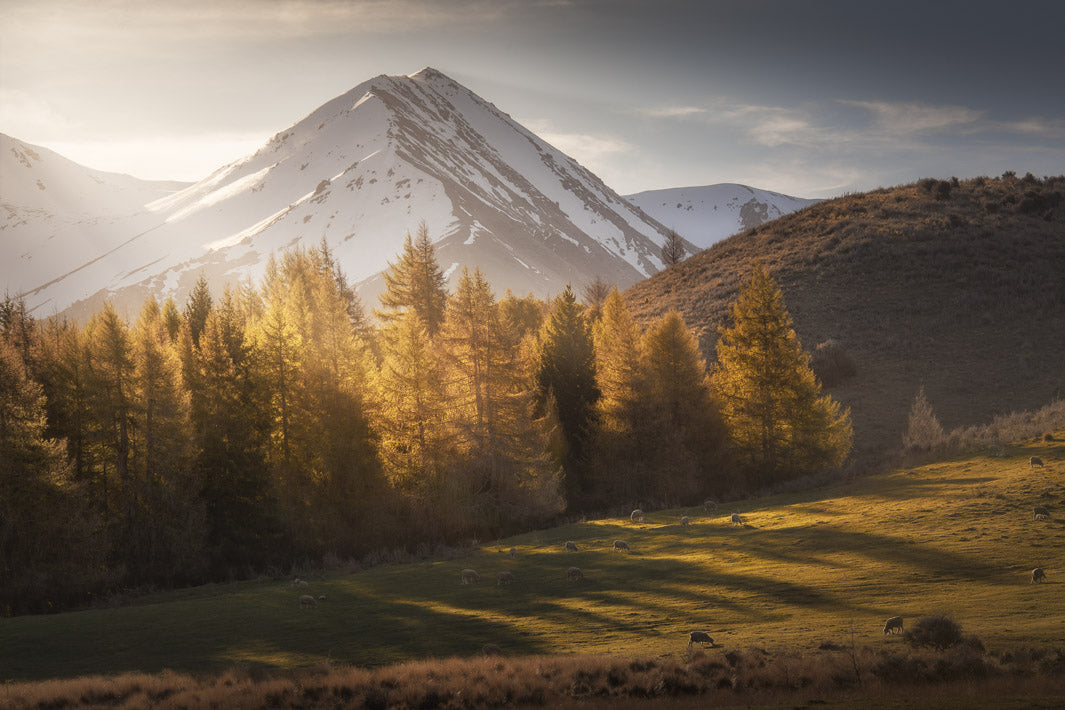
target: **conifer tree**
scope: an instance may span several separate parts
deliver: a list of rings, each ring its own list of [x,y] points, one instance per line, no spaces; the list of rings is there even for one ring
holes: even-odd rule
[[[711,393],[707,369],[696,338],[676,311],[672,310],[651,324],[643,339],[640,364],[644,416],[638,433],[643,455],[649,457],[652,470],[657,472],[653,481],[645,481],[641,499],[658,497],[661,503],[671,504],[691,503],[710,493],[719,493],[726,487],[722,477],[722,451],[724,440],[724,429]]]
[[[188,298],[184,311],[184,319],[188,326],[194,345],[198,345],[199,339],[207,317],[213,306],[213,301],[205,277],[201,275],[194,286]]]
[[[96,524],[73,478],[61,442],[47,437],[43,389],[31,379],[14,338],[3,332],[0,336],[0,616],[16,613],[49,611],[61,602],[82,599],[100,580],[104,549],[97,538]]]
[[[595,354],[591,331],[571,288],[567,287],[553,302],[552,308],[541,330],[536,382],[539,402],[542,407],[551,394],[556,402],[558,421],[565,444],[565,455],[561,462],[564,473],[567,504],[570,509],[585,506],[590,487],[587,454],[596,426],[595,406],[601,394],[596,381]]]
[[[597,469],[596,498],[613,502],[633,502],[639,500],[647,467],[637,436],[645,417],[641,363],[641,333],[618,290],[614,287],[603,301],[601,318],[595,325],[596,380],[602,395],[597,405],[599,424],[596,451]]]
[[[386,290],[380,297],[382,308],[375,313],[384,324],[398,319],[402,313],[411,310],[419,317],[429,337],[434,337],[443,323],[447,299],[446,280],[437,262],[433,245],[429,237],[427,225],[423,222],[419,225],[417,236],[413,241],[408,233],[404,242],[403,250],[396,264],[389,264],[389,269],[384,274]]]
[[[903,437],[903,448],[913,451],[930,450],[944,443],[946,436],[940,422],[935,414],[922,385],[916,394],[909,413],[907,430]]]
[[[731,325],[721,329],[717,349],[718,365],[713,376],[713,385],[738,463],[753,482],[767,482],[797,476],[840,465],[850,451],[852,436],[849,414],[827,395],[823,395],[795,332],[780,290],[761,265],[756,263],[731,310]]]

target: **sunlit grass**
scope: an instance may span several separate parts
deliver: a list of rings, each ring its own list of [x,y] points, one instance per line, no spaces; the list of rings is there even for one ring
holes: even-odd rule
[[[199,672],[237,665],[291,669],[327,662],[377,666],[416,659],[475,655],[485,643],[499,644],[507,654],[593,654],[684,657],[689,630],[707,630],[722,648],[815,648],[825,641],[899,648],[902,638],[882,636],[883,620],[898,613],[907,621],[936,612],[949,613],[990,648],[1060,644],[1065,615],[1060,592],[1065,581],[1065,443],[1030,440],[1009,448],[1004,457],[979,454],[911,467],[818,491],[736,502],[708,516],[700,508],[648,512],[642,524],[623,519],[599,520],[529,533],[487,545],[467,558],[378,567],[353,573],[328,573],[301,589],[282,579],[209,586],[154,595],[127,607],[0,620],[0,680],[170,669]],[[480,572],[481,583],[462,586],[458,572],[468,566]],[[327,597],[315,608],[301,608],[297,598],[304,592]],[[1031,584],[1029,574],[1037,565],[1048,572],[1046,584]],[[567,582],[565,571],[572,565],[584,570],[584,581]],[[506,569],[515,575],[511,586],[496,586],[496,574]],[[1034,521],[1033,506],[1048,506],[1052,520]],[[616,539],[627,540],[631,553],[610,551]],[[1028,457],[1040,455],[1047,466],[1031,469]],[[743,514],[745,525],[731,526],[729,513]],[[565,540],[576,540],[578,552],[565,552]],[[682,514],[693,519],[689,529],[678,524]]]

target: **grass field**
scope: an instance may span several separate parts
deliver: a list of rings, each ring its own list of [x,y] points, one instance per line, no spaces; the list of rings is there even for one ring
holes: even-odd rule
[[[498,644],[508,656],[532,654],[596,654],[684,658],[688,630],[707,630],[721,648],[811,649],[826,641],[893,647],[904,641],[881,634],[883,619],[898,614],[909,620],[935,612],[949,613],[990,648],[1061,645],[1065,615],[1065,431],[1055,441],[1029,440],[1007,448],[1005,456],[973,455],[916,466],[817,491],[734,503],[708,516],[700,509],[649,512],[641,525],[618,519],[593,521],[507,538],[462,559],[384,566],[352,573],[327,573],[298,590],[286,579],[214,585],[144,597],[130,606],[0,620],[0,681],[139,671],[214,672],[232,666],[294,669],[329,663],[376,666],[415,659],[476,655],[484,643]],[[480,571],[481,583],[460,585],[459,571],[467,567]],[[326,595],[316,608],[300,608],[300,593]],[[504,569],[514,573],[513,585],[497,588],[494,575]],[[1046,584],[1031,584],[1028,573],[1037,565],[1048,572]],[[586,579],[567,583],[567,567],[580,566]],[[1048,506],[1052,520],[1033,520],[1034,505]],[[615,539],[627,540],[631,554],[610,551]],[[742,514],[747,524],[734,528],[727,520],[733,510]],[[565,540],[574,540],[581,550],[565,553]],[[1041,468],[1028,466],[1034,454],[1047,464]],[[683,514],[693,517],[688,530],[678,524]]]

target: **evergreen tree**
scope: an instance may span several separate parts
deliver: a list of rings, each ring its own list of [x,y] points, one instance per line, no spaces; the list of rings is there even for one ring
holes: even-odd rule
[[[551,394],[556,402],[557,416],[566,451],[561,462],[564,474],[567,504],[571,510],[584,506],[590,489],[587,454],[596,426],[595,406],[601,394],[596,382],[595,353],[591,331],[571,288],[567,287],[553,302],[551,311],[541,330],[536,384],[539,404],[543,407]]]
[[[641,400],[644,410],[637,438],[642,444],[642,454],[649,459],[657,474],[653,482],[645,482],[640,498],[645,500],[658,498],[658,502],[669,505],[690,504],[710,493],[720,493],[726,487],[722,477],[722,456],[724,429],[711,393],[707,370],[696,339],[677,312],[671,310],[648,327],[642,343],[640,365],[643,394]]]
[[[83,599],[101,580],[102,547],[96,536],[96,524],[73,479],[61,442],[47,437],[42,387],[30,379],[15,338],[4,332],[0,337],[0,616],[16,613],[51,611],[62,602]]]
[[[403,250],[396,264],[389,264],[389,268],[384,274],[386,290],[379,298],[383,308],[375,313],[382,322],[387,323],[397,320],[404,312],[411,310],[419,317],[429,337],[434,337],[443,323],[447,299],[446,280],[436,260],[435,250],[429,236],[426,224],[422,222],[419,226],[416,239],[412,241],[409,233],[405,240]]]
[[[184,319],[188,326],[194,345],[198,345],[199,339],[208,315],[213,307],[213,302],[205,277],[201,275],[194,286],[188,298],[184,311]]]
[[[926,396],[923,385],[916,394],[909,414],[907,431],[903,437],[903,448],[912,451],[931,450],[943,444],[946,438],[943,428]]]
[[[827,395],[823,395],[809,364],[809,355],[802,350],[779,288],[760,264],[755,265],[731,310],[731,326],[721,329],[717,349],[718,365],[713,376],[713,385],[738,463],[753,482],[768,482],[797,476],[840,465],[850,451],[852,435],[849,413]]]
[[[602,501],[634,503],[640,500],[648,473],[647,461],[637,436],[645,417],[641,363],[641,333],[618,290],[614,287],[603,301],[601,318],[595,325],[596,380],[602,395],[597,405],[599,424],[596,449],[597,471],[596,498]]]

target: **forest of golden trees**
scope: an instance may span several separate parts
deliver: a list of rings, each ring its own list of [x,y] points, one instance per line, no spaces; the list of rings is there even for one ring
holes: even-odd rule
[[[822,393],[795,336],[780,291],[760,266],[755,267],[720,338],[719,361],[708,368],[692,332],[674,311],[641,328],[617,290],[592,289],[582,305],[570,288],[549,302],[509,294],[498,299],[481,272],[464,270],[450,294],[424,227],[390,267],[380,305],[370,318],[325,245],[272,258],[258,287],[247,284],[213,296],[202,278],[183,305],[148,299],[133,323],[107,304],[83,326],[60,318],[34,320],[17,299],[0,304],[0,614],[53,611],[122,589],[182,585],[285,569],[296,560],[357,557],[371,550],[500,537],[555,518],[635,506],[691,505],[708,496],[727,497],[842,464],[850,448],[850,417]]]

